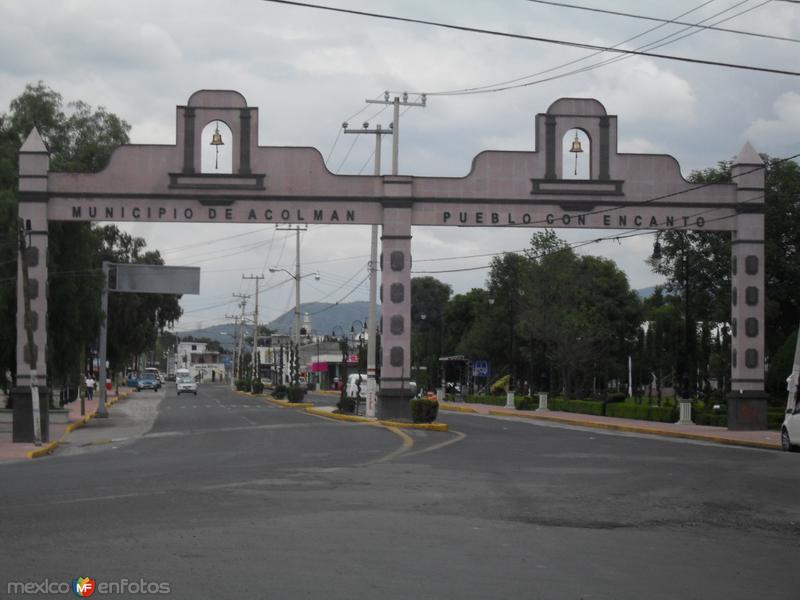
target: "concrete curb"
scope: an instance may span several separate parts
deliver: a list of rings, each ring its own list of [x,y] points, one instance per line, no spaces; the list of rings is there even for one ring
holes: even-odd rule
[[[336,413],[319,409],[312,406],[305,409],[307,413],[328,418],[335,420],[364,423],[376,424],[380,423],[377,420],[365,417]]]
[[[449,432],[449,426],[445,423],[412,423],[400,422],[388,420],[377,421],[382,425],[389,427],[424,430],[428,431]]]
[[[269,398],[266,398],[266,401],[272,404],[283,407],[288,408],[300,408],[302,409],[307,408],[311,408],[315,406],[313,403],[292,403],[288,401]]]
[[[352,422],[367,423],[374,424],[390,428],[409,429],[414,429],[443,432],[447,432],[450,429],[446,423],[412,423],[400,422],[389,420],[379,420],[372,418],[336,413],[315,408],[306,408],[307,413],[336,420]]]
[[[518,417],[527,419],[547,421],[590,428],[602,429],[659,436],[702,441],[720,444],[771,450],[781,450],[780,444],[747,440],[737,440],[718,436],[714,436],[685,432],[658,430],[632,425],[603,423],[545,415],[496,410],[491,410],[487,413],[492,416]]]
[[[57,449],[60,444],[64,442],[68,435],[76,429],[86,426],[97,414],[95,410],[88,414],[73,422],[68,424],[66,430],[59,439],[49,443],[41,448],[27,452],[28,458],[32,459],[37,458],[51,454]],[[112,398],[107,400],[106,405],[108,409],[121,400],[127,398],[131,392],[125,392],[117,395]]]
[[[440,409],[449,411],[465,413],[471,413],[476,414],[479,412],[471,407],[454,404],[444,403],[440,403]]]

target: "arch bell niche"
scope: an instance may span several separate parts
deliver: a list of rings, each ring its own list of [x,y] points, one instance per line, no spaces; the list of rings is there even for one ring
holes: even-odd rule
[[[51,173],[45,147],[35,130],[20,151],[19,216],[31,221],[31,247],[32,310],[37,314],[34,335],[38,375],[45,376],[47,227],[50,220],[75,221],[222,222],[241,223],[382,225],[383,351],[378,417],[409,417],[411,226],[528,227],[661,230],[691,229],[733,232],[733,325],[738,325],[733,342],[732,395],[729,402],[729,427],[762,429],[767,425],[764,389],[764,168],[758,155],[748,144],[734,162],[735,183],[698,186],[684,180],[676,159],[666,155],[626,154],[617,153],[617,122],[596,99],[561,98],[536,117],[535,151],[484,151],[475,157],[470,172],[462,177],[439,177],[335,175],[328,170],[317,148],[260,146],[257,139],[258,114],[238,92],[204,90],[193,94],[186,105],[177,107],[177,136],[175,145],[126,145],[116,149],[107,167],[99,173]],[[229,126],[232,173],[202,173],[202,128],[218,119]],[[567,130],[578,128],[590,138],[588,179],[563,179],[562,141]],[[30,380],[30,367],[25,361],[24,304],[18,296],[17,375],[22,386]]]
[[[258,131],[258,109],[247,105],[245,98],[238,91],[202,90],[191,95],[186,106],[177,106],[177,145],[184,150],[181,171],[170,173],[170,189],[190,189],[197,186],[215,185],[222,188],[263,189],[263,175],[252,174],[252,147]],[[232,137],[225,143],[230,145],[232,173],[217,173],[212,170],[202,168],[202,156],[208,149],[203,143],[202,130],[218,121],[224,123]]]

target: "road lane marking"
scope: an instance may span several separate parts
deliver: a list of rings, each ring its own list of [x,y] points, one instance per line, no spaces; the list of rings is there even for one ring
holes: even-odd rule
[[[389,461],[402,455],[408,451],[414,444],[413,438],[400,429],[393,427],[382,425],[376,425],[388,430],[397,435],[403,440],[402,446],[383,456],[365,463],[361,465],[370,465],[377,464]]]
[[[410,457],[438,450],[461,441],[467,437],[467,434],[461,432],[450,430],[456,437],[452,439],[412,452],[405,454],[404,458]]]

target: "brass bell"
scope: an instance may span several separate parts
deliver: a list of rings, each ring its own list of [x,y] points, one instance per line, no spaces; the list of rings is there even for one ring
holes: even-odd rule
[[[575,138],[572,142],[572,148],[571,146],[570,152],[575,153],[581,153],[583,152],[580,140],[579,140],[577,132]]]
[[[224,144],[222,137],[217,124],[217,127],[215,131],[212,136],[212,141],[211,139],[210,145],[217,146],[225,145]]]

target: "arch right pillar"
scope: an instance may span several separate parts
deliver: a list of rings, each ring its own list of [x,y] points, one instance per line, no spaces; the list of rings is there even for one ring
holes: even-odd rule
[[[735,430],[767,430],[767,396],[765,389],[765,258],[764,246],[765,174],[763,160],[748,142],[736,157],[732,166],[732,175],[738,184],[736,229],[732,235],[731,342],[731,391],[728,397],[728,428]]]

